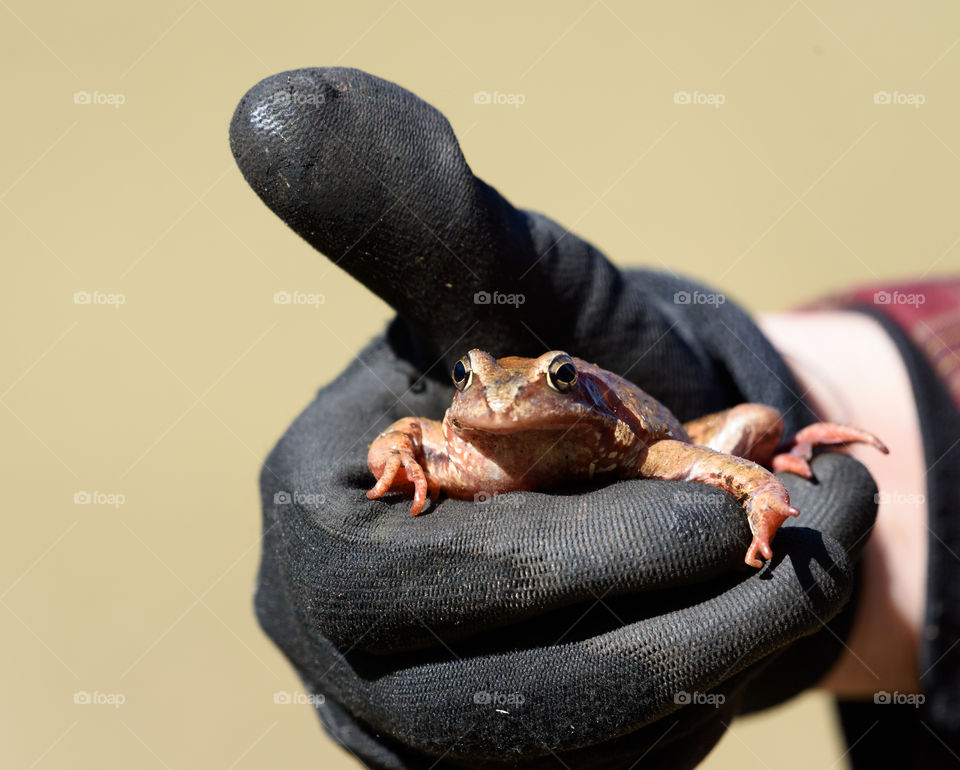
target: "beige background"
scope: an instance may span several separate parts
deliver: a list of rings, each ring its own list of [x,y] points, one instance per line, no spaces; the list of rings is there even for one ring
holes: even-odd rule
[[[0,3],[0,52],[5,78],[0,171],[0,220],[3,236],[3,355],[0,388],[6,527],[0,562],[0,635],[3,639],[0,766],[34,768],[166,767],[170,768],[355,767],[357,763],[324,736],[309,705],[275,705],[277,691],[300,692],[290,668],[257,627],[251,607],[260,522],[256,482],[259,463],[294,416],[385,322],[390,310],[288,231],[257,199],[234,166],[227,143],[227,123],[243,91],[267,74],[299,66],[343,64],[363,68],[414,90],[449,116],[473,169],[518,205],[541,209],[597,243],[620,265],[666,265],[715,284],[754,310],[782,308],[854,282],[958,268],[960,9],[953,3],[925,6],[922,18],[898,3],[837,4],[819,0],[714,4],[598,2],[396,2],[231,4],[220,0],[188,0],[151,6],[116,2],[46,4],[5,0]],[[712,768],[843,768],[842,748],[825,699],[809,696],[771,715],[738,723],[705,765]],[[277,289],[323,293],[320,308],[274,305]],[[523,96],[523,106],[475,104],[480,90]],[[723,95],[723,106],[674,103],[678,91]],[[877,91],[923,96],[922,106],[874,103]],[[77,291],[123,296],[123,305],[75,304]],[[123,704],[74,704],[82,690]],[[103,100],[124,104],[75,104],[78,90]],[[88,506],[73,502],[83,492],[98,494]]]

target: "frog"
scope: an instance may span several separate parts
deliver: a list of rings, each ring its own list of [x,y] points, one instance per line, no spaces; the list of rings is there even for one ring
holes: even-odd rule
[[[743,508],[753,536],[743,561],[756,569],[773,558],[772,542],[778,529],[789,518],[799,514],[777,472],[787,471],[813,479],[810,463],[815,448],[865,442],[885,454],[890,450],[872,433],[851,425],[826,422],[811,423],[784,441],[783,415],[773,406],[749,402],[682,423],[666,406],[628,379],[558,349],[533,358],[510,356],[498,358],[483,350],[472,349],[452,366],[453,399],[442,420],[408,416],[394,422],[370,444],[366,463],[377,482],[365,495],[373,501],[392,491],[413,495],[410,511],[416,517],[442,492],[455,499],[482,498],[517,491],[549,490],[571,485],[600,484],[638,478],[701,482],[731,494]]]

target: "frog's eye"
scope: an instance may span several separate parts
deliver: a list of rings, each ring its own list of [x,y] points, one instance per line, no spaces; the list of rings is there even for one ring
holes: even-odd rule
[[[464,391],[471,385],[472,379],[472,371],[469,356],[464,356],[454,365],[451,375],[454,383],[458,391]]]
[[[577,382],[578,375],[577,370],[572,360],[569,356],[558,356],[551,361],[546,373],[546,378],[548,386],[560,393],[569,393]]]

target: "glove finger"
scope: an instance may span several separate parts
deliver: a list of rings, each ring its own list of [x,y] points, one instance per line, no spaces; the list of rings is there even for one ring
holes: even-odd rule
[[[645,767],[679,770],[695,767],[722,735],[739,707],[740,691],[754,675],[755,667],[727,679],[712,691],[709,704],[683,706],[663,721],[602,742],[602,749],[594,743],[593,720],[588,718],[578,729],[571,725],[584,744],[582,748],[556,751],[544,744],[547,755],[514,757],[507,755],[488,761],[474,756],[467,759],[446,753],[438,757],[397,740],[393,735],[368,721],[368,710],[363,706],[356,712],[350,711],[328,694],[327,676],[340,659],[340,654],[329,641],[309,630],[280,577],[281,564],[279,559],[266,554],[259,573],[256,607],[259,620],[266,631],[291,660],[310,692],[324,727],[332,737],[369,767],[393,770],[441,770],[464,767],[496,769],[521,766],[535,770],[556,768],[558,757],[566,767],[588,767],[594,770],[633,768],[641,756]],[[279,554],[281,549],[269,545],[277,537],[275,528],[267,527],[264,534],[268,554]],[[422,689],[428,692],[436,683],[431,676],[422,683]],[[431,710],[431,719],[444,719],[447,715]]]
[[[851,569],[844,550],[838,543],[810,529],[786,529],[775,562],[716,597],[649,618],[640,600],[614,602],[614,612],[596,612],[596,620],[581,621],[573,631],[556,638],[553,624],[529,624],[509,640],[510,652],[452,644],[430,652],[380,657],[352,650],[340,651],[308,623],[303,629],[305,658],[288,648],[306,680],[378,730],[424,752],[470,758],[545,755],[616,737],[669,715],[690,701],[706,706],[706,692],[800,636],[816,631],[839,610],[849,595]],[[272,616],[260,614],[267,631],[272,630]],[[276,641],[289,644],[289,637],[281,632]],[[258,609],[272,602],[258,599]]]
[[[450,770],[455,767],[473,770],[499,770],[522,767],[526,770],[555,770],[560,767],[600,770],[633,770],[640,760],[646,770],[686,770],[697,767],[721,737],[738,712],[743,675],[732,678],[710,694],[716,696],[710,705],[684,707],[658,722],[597,744],[591,744],[575,749],[556,751],[549,747],[549,753],[537,757],[527,756],[509,758],[502,755],[494,759],[429,754],[400,742],[360,720],[330,698],[315,698],[316,707],[324,727],[331,736],[369,767],[387,770]],[[323,691],[308,681],[307,685],[311,692]]]
[[[722,295],[671,275],[639,272],[627,278],[591,245],[544,216],[518,210],[470,171],[449,122],[436,109],[397,85],[354,69],[314,68],[280,73],[258,83],[240,100],[230,127],[231,147],[243,175],[266,204],[307,241],[385,300],[436,345],[448,365],[470,347],[480,347],[496,355],[538,355],[546,349],[566,349],[636,381],[686,419],[745,400],[763,401],[786,411],[800,399],[784,397],[782,383],[795,392],[783,363],[749,319]],[[723,364],[733,354],[743,365],[729,371]]]
[[[230,128],[231,145],[240,170],[263,201],[303,238],[375,292],[443,348],[449,347],[476,320],[475,344],[496,348],[495,340],[510,341],[515,353],[531,353],[541,346],[519,322],[542,324],[544,307],[531,301],[508,314],[496,302],[474,304],[475,293],[495,290],[506,295],[530,294],[540,272],[524,215],[471,173],[450,125],[441,113],[401,87],[358,70],[342,68],[312,68],[276,74],[255,85],[238,104]],[[612,278],[618,272],[592,249],[595,263]]]

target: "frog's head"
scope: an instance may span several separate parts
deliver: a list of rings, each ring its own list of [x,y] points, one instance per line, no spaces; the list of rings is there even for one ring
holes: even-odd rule
[[[457,391],[446,417],[455,428],[462,430],[480,430],[501,435],[533,430],[552,430],[565,429],[587,419],[589,424],[611,416],[605,406],[600,390],[590,374],[582,370],[589,365],[563,351],[550,351],[536,358],[508,357],[497,359],[480,349],[473,349],[455,364],[451,374]]]

